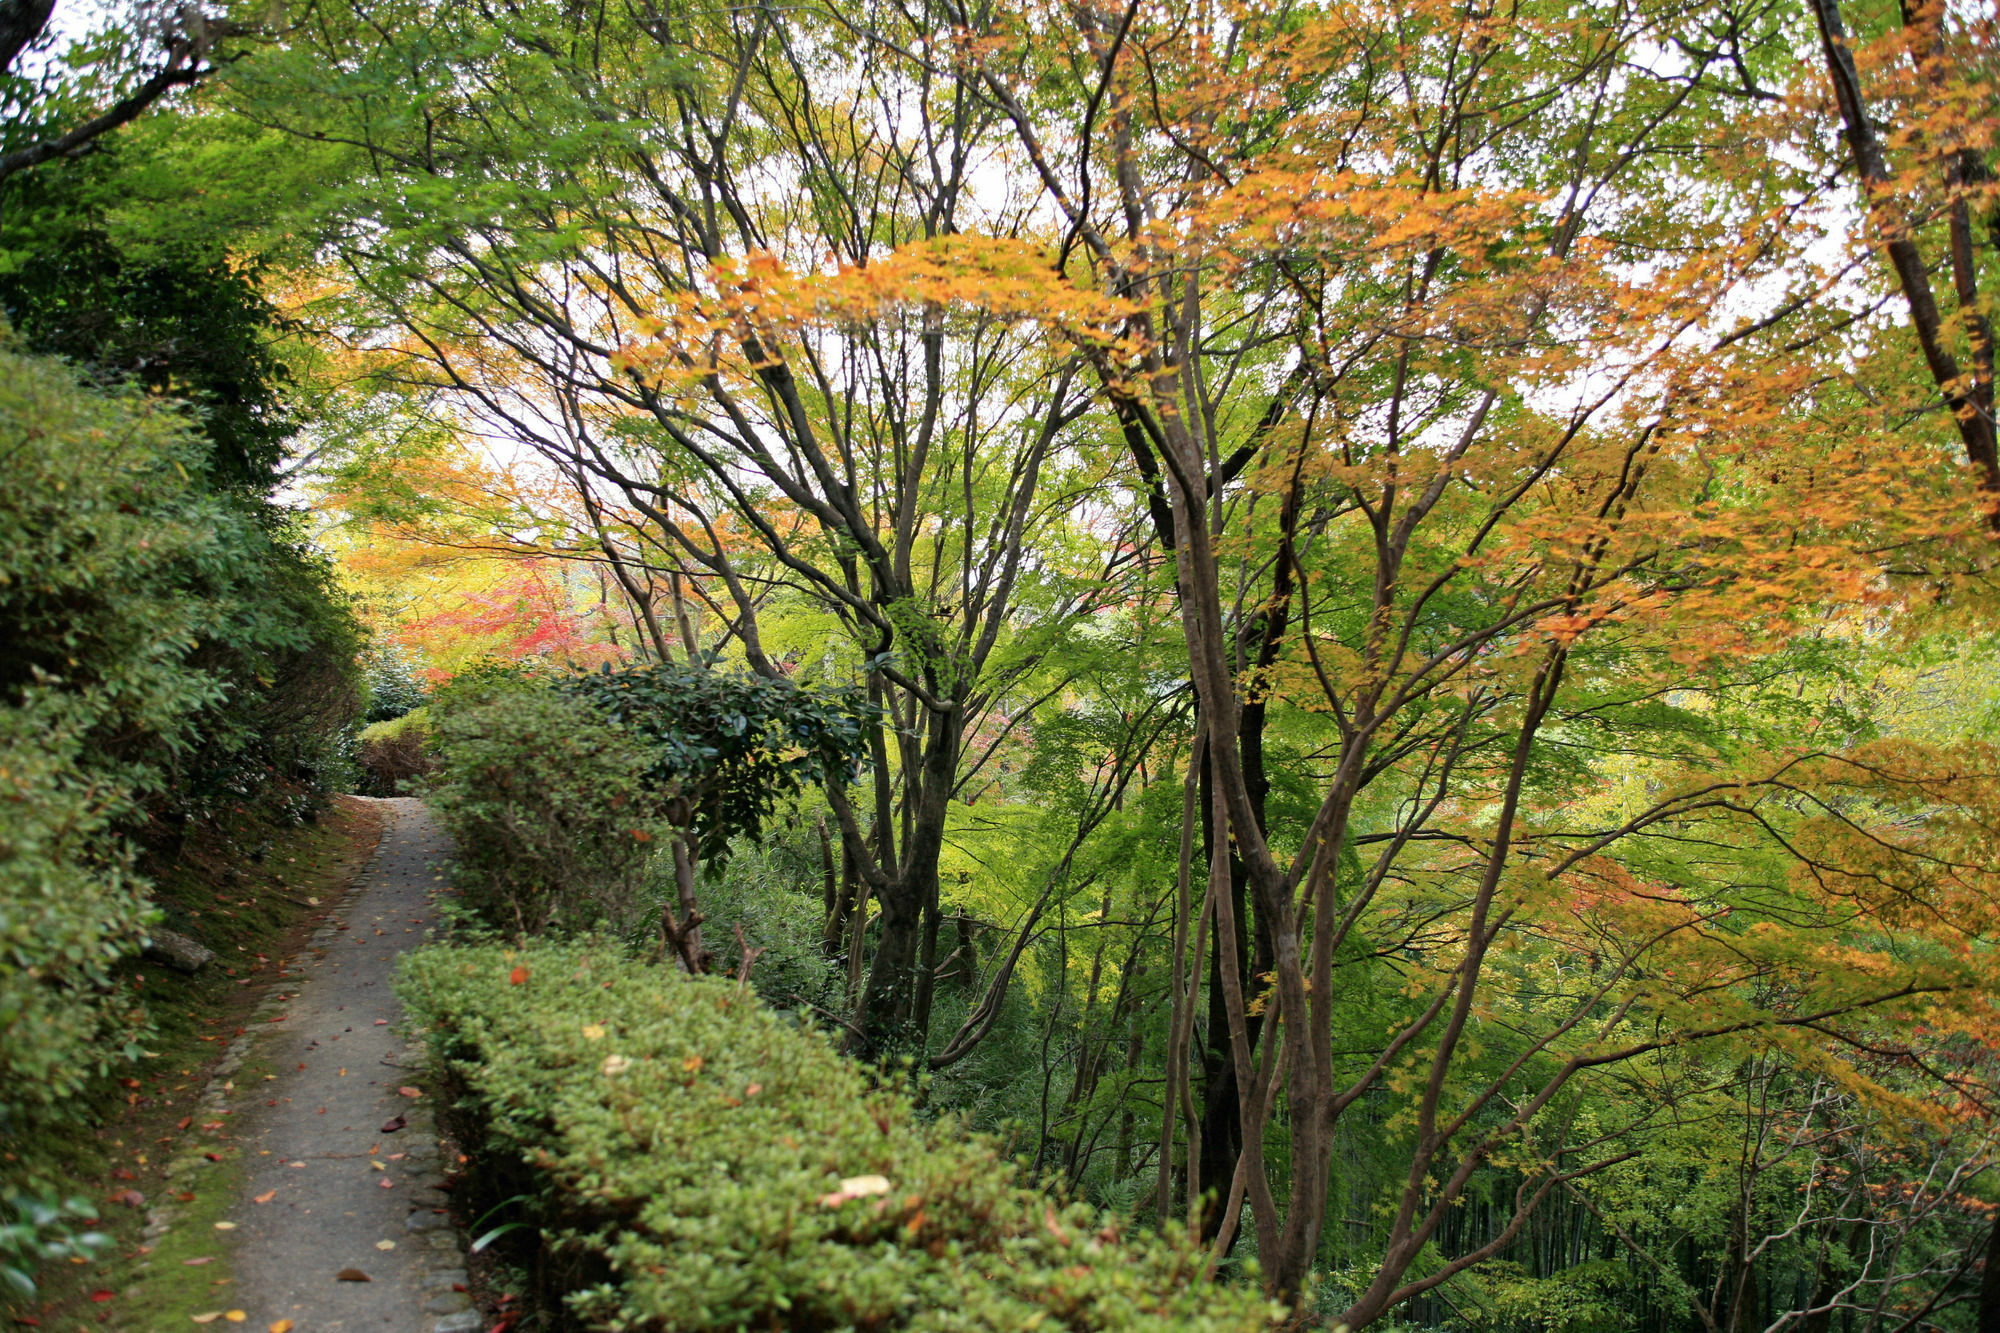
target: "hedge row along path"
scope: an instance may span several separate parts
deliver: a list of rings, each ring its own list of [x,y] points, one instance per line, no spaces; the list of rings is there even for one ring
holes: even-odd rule
[[[482,1327],[467,1298],[464,1258],[440,1186],[440,1150],[415,1052],[394,1030],[401,1013],[390,987],[399,954],[423,942],[432,914],[431,895],[443,882],[448,846],[419,801],[400,797],[379,802],[388,818],[374,859],[346,900],[332,912],[295,968],[304,981],[274,1013],[256,1054],[275,1071],[245,1111],[240,1140],[249,1165],[246,1191],[227,1220],[246,1327],[263,1330],[289,1322],[290,1333],[472,1333]]]

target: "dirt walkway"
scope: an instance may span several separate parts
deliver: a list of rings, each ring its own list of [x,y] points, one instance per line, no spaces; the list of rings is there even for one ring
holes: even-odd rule
[[[446,844],[419,801],[382,800],[387,818],[376,858],[294,967],[304,981],[271,1018],[273,1033],[255,1045],[251,1059],[270,1068],[263,1105],[246,1115],[240,1138],[250,1169],[245,1194],[231,1214],[238,1297],[255,1330],[289,1320],[295,1333],[343,1330],[373,1333],[471,1333],[481,1327],[464,1294],[464,1261],[438,1189],[438,1145],[413,1059],[392,1027],[400,1012],[390,987],[398,954],[422,942],[430,918],[429,893],[442,879]]]

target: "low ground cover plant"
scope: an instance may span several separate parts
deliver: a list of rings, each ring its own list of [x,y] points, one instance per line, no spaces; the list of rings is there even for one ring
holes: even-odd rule
[[[1174,1330],[1178,1333],[1244,1333],[1269,1326],[1276,1310],[1249,1289],[1201,1283],[1202,1253],[1171,1238],[1124,1234],[1114,1217],[1058,1201],[1026,1182],[998,1144],[948,1119],[922,1119],[905,1087],[877,1081],[815,1031],[766,1006],[742,984],[633,960],[616,943],[584,942],[431,947],[409,957],[398,989],[428,1037],[433,1065],[454,1098],[462,1136],[482,1155],[472,1175],[491,1191],[524,1191],[546,1239],[542,1285],[582,1327],[627,1330]]]

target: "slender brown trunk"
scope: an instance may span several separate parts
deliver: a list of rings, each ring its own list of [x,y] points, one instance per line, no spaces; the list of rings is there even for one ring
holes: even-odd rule
[[[1200,1121],[1192,1099],[1189,1062],[1194,1013],[1200,985],[1189,980],[1198,977],[1208,913],[1206,896],[1197,922],[1191,892],[1197,792],[1204,759],[1202,738],[1197,731],[1183,781],[1182,823],[1177,870],[1172,945],[1171,996],[1172,1002],[1156,1183],[1156,1212],[1159,1224],[1165,1227],[1172,1201],[1172,1175],[1176,1117],[1185,1117],[1188,1133],[1186,1163],[1188,1198],[1198,1200],[1200,1191],[1198,1152]],[[1194,931],[1194,966],[1189,965],[1189,932]]]
[[[669,589],[672,608],[688,661],[693,664],[699,664],[701,660],[699,642],[681,586],[681,574],[676,570],[669,574]]]
[[[698,909],[693,863],[686,837],[677,831],[672,840],[672,854],[678,899],[679,915],[676,921],[670,913],[663,912],[663,926],[684,967],[692,974],[704,974],[708,969],[711,956],[704,946],[701,935],[702,917]]]
[[[851,888],[852,905],[847,942],[847,1001],[850,1009],[858,1012],[864,988],[864,961],[870,897],[866,884],[854,875],[854,865],[851,855],[844,852],[843,871]]]
[[[929,896],[924,908],[919,962],[915,983],[913,1006],[913,1024],[917,1032],[928,1035],[938,964],[937,953],[941,911],[941,886],[935,874],[931,881]]]
[[[831,960],[838,957],[847,933],[847,918],[852,909],[852,884],[851,865],[843,849],[841,875],[836,875],[831,837],[823,816],[816,822],[822,873],[823,923],[821,947],[823,956]]]
[[[1229,1188],[1243,1144],[1240,1089],[1237,1083],[1223,983],[1225,942],[1219,930],[1212,937],[1209,964],[1209,1021],[1203,1053],[1203,1099],[1200,1154],[1201,1177],[1209,1194],[1201,1212],[1200,1236],[1211,1242],[1220,1233]],[[1235,931],[1227,945],[1235,950],[1237,971],[1249,982],[1270,974],[1274,955],[1268,927],[1251,906],[1245,865],[1233,852],[1228,858],[1228,888]],[[1245,779],[1255,772],[1256,808],[1260,819],[1269,783],[1264,772],[1262,742],[1263,708],[1245,711]],[[1211,854],[1216,794],[1205,766],[1199,789],[1205,854]],[[1254,1014],[1246,1017],[1245,1028],[1254,1055],[1261,1035],[1262,1018]],[[1256,991],[1246,992],[1246,1002],[1255,1001]]]
[[[959,755],[960,721],[957,709],[932,709],[923,745],[921,767],[910,787],[909,834],[895,870],[878,890],[881,929],[853,1026],[861,1034],[848,1043],[857,1053],[873,1054],[891,1043],[921,1044],[927,1033],[917,1022],[916,1000],[926,911],[939,898],[938,869],[951,788]],[[878,819],[876,833],[884,850],[884,865],[892,861],[886,850],[894,844],[889,827]]]

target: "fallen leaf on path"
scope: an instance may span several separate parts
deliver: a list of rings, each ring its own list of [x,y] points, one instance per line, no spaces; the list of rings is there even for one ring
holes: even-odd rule
[[[211,1311],[206,1313],[191,1315],[190,1319],[194,1322],[200,1324],[209,1324],[222,1317],[222,1311]]]
[[[294,1326],[292,1320],[286,1318],[275,1321],[268,1326],[269,1333],[289,1333]]]
[[[392,1179],[385,1178],[378,1182],[380,1188],[393,1188],[395,1183]]]
[[[376,1242],[376,1249],[383,1251],[390,1251],[396,1249],[396,1242],[392,1240],[384,1239]]]
[[[388,1024],[389,1020],[383,1019],[374,1020],[374,1025],[380,1026]]]
[[[268,1203],[275,1198],[277,1191],[274,1189],[255,1197],[254,1202],[260,1204],[264,1204]]]
[[[232,1221],[219,1221],[214,1224],[214,1228],[218,1230],[232,1230],[236,1228],[237,1224]]]
[[[419,1088],[405,1085],[398,1088],[399,1094],[407,1098],[419,1098],[423,1095],[423,1091]]]
[[[287,1164],[290,1168],[299,1169],[306,1167],[307,1163],[302,1160],[295,1160]]]
[[[110,1201],[116,1203],[135,1208],[142,1206],[145,1202],[145,1195],[136,1189],[128,1189],[114,1194],[110,1196]]]
[[[233,1309],[225,1312],[224,1317],[226,1321],[238,1323],[243,1322],[247,1319],[247,1313],[239,1309]]]
[[[202,1256],[200,1257],[192,1258],[182,1261],[185,1266],[201,1266],[213,1262],[213,1256]]]
[[[187,1130],[192,1125],[192,1116],[187,1116],[181,1118],[177,1123],[177,1129],[183,1131]]]
[[[405,1115],[399,1114],[380,1126],[380,1133],[395,1133],[407,1127],[407,1121]]]
[[[368,1275],[356,1268],[346,1268],[339,1271],[336,1275],[336,1280],[350,1282],[368,1282],[372,1280]]]

